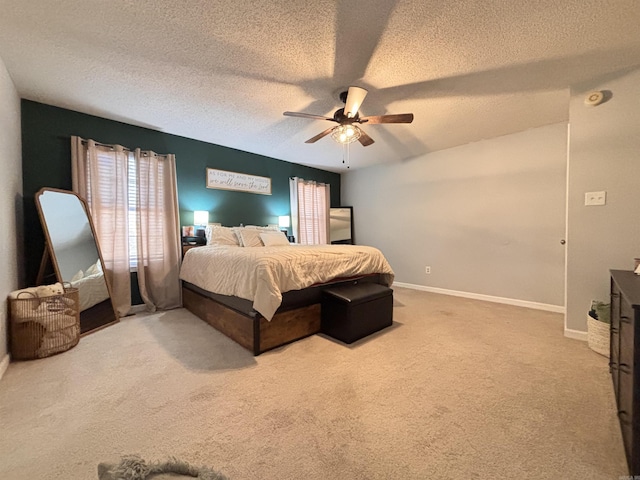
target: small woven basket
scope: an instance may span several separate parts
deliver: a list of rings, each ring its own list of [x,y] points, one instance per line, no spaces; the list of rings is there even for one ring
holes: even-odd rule
[[[594,351],[609,358],[610,352],[610,324],[595,319],[588,315],[587,315],[588,319],[587,325],[588,329],[588,346]]]
[[[78,288],[65,288],[65,292],[59,295],[42,297],[22,293],[16,298],[10,298],[10,349],[13,360],[26,360],[47,357],[70,349],[79,342],[80,329],[79,314],[79,299]]]

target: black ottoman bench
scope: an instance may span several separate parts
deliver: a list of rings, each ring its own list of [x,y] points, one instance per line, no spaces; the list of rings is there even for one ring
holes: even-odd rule
[[[326,289],[323,292],[321,310],[321,332],[348,344],[382,329],[392,325],[393,309],[393,290],[385,286],[373,283],[359,283]]]

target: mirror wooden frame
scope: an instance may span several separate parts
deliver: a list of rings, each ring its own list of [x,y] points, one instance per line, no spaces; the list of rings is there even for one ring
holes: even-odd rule
[[[52,192],[71,195],[77,198],[87,218],[104,274],[104,278],[109,298],[85,310],[80,312],[80,318],[81,336],[101,329],[119,322],[119,317],[114,303],[111,285],[107,275],[101,249],[92,218],[86,201],[75,192],[61,189],[45,187],[39,190],[34,197],[45,240],[44,250],[36,284],[41,284],[48,261],[52,264],[57,280],[62,283],[70,283],[63,279],[54,248],[52,244],[50,233],[41,203],[41,197],[47,192]]]

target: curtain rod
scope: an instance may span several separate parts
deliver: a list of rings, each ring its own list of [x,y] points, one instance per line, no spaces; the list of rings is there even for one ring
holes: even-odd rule
[[[102,142],[92,141],[96,144],[95,145],[103,147],[110,148],[111,150],[115,150],[115,147],[112,145],[101,143]],[[118,145],[125,151],[129,152],[133,152],[134,150],[129,149],[129,148]],[[88,145],[88,140],[84,139],[81,139],[81,143],[86,145],[87,143]],[[165,156],[169,154],[159,154],[154,152],[155,157],[156,156]],[[146,151],[141,150],[142,155],[148,155],[150,154]]]
[[[94,141],[93,141],[97,146],[106,147],[112,149],[112,150],[115,149],[114,145],[105,144],[100,142]],[[86,145],[87,143],[88,145],[88,140],[84,139],[81,139],[81,143]],[[133,151],[129,149],[121,146],[123,150],[131,151]]]

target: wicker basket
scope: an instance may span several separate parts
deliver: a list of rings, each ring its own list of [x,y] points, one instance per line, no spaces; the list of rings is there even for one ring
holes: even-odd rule
[[[587,315],[588,319],[587,328],[588,326],[588,346],[594,351],[609,358],[610,352],[610,324],[595,319],[588,315]]]
[[[46,297],[37,297],[31,294],[23,293],[16,298],[10,298],[10,349],[13,360],[24,360],[42,358],[68,350],[78,344],[80,332],[78,288],[65,288],[65,294]]]

